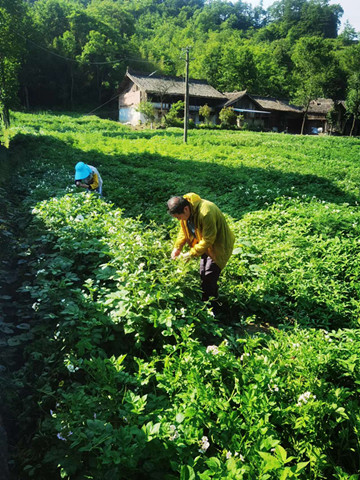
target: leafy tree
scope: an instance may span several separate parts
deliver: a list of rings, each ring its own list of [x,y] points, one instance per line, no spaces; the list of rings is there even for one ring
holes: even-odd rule
[[[293,96],[294,102],[304,107],[304,115],[301,130],[301,134],[303,134],[308,111],[311,100],[324,96],[326,90],[326,86],[333,81],[335,74],[334,63],[334,59],[329,50],[327,43],[321,37],[304,37],[299,40],[295,46],[292,57],[295,67],[294,71],[295,89]]]
[[[226,128],[235,125],[236,119],[236,114],[232,108],[230,107],[223,107],[219,114],[219,118],[221,122],[221,126],[225,127]]]
[[[222,75],[221,80],[218,84],[219,88],[223,90],[245,90],[254,91],[255,89],[257,74],[257,66],[253,48],[248,41],[240,41],[234,34],[222,47],[221,71]]]
[[[24,64],[23,81],[32,85],[34,90],[41,91],[41,102],[70,104],[72,106],[76,103],[101,103],[104,95],[113,96],[116,88],[123,77],[126,67],[126,57],[139,56],[135,48],[131,47],[129,38],[134,30],[134,21],[132,16],[120,1],[102,0],[94,0],[87,5],[79,0],[37,0],[31,9],[32,17],[37,33],[31,45],[33,61]],[[40,100],[35,97],[35,102]]]
[[[356,122],[360,117],[360,72],[354,72],[349,80],[348,88],[346,100],[346,106],[348,114],[353,116],[353,120],[351,128],[350,136],[352,136],[355,128]]]
[[[182,123],[182,118],[184,115],[184,101],[180,100],[171,105],[171,107],[168,113],[165,117],[165,124],[169,126],[180,126]]]
[[[0,0],[0,119],[2,124],[7,128],[10,124],[10,120],[9,109],[17,102],[18,82],[18,75],[20,67],[21,56],[23,51],[23,39],[15,33],[22,31],[21,24],[21,20],[24,16],[25,11],[21,0]]]
[[[254,14],[251,5],[244,3],[240,0],[235,3],[225,2],[221,0],[213,0],[205,5],[203,9],[197,11],[195,26],[204,32],[208,32],[210,30],[218,30],[221,28],[230,28],[236,30],[246,30],[254,25]]]
[[[73,31],[66,30],[62,36],[54,39],[54,46],[58,52],[70,58],[74,58],[75,59],[78,52],[77,43],[75,35]],[[70,61],[66,62],[66,66],[69,71],[70,79],[70,100],[71,108],[75,107],[74,106],[74,94],[75,74],[76,66],[75,61]]]
[[[154,107],[152,103],[147,101],[143,101],[136,107],[136,111],[137,111],[144,115],[147,120],[151,123],[151,128],[155,120],[156,116],[156,112]]]
[[[338,127],[338,113],[336,108],[334,106],[328,113],[326,116],[326,119],[328,123],[330,126],[330,135],[331,135],[334,129]]]
[[[318,36],[322,35],[327,38],[336,38],[338,29],[340,25],[340,18],[343,14],[343,10],[340,5],[329,5],[329,0],[279,0],[272,5],[269,9],[270,19],[280,26],[280,34],[284,37],[290,33],[297,39],[303,36]]]
[[[359,36],[354,27],[353,28],[347,19],[344,26],[342,33],[337,37],[342,41],[344,45],[352,45],[356,44],[359,38]]]
[[[208,124],[210,123],[211,112],[211,108],[206,104],[203,105],[199,107],[199,115],[203,117],[205,119],[205,123]]]

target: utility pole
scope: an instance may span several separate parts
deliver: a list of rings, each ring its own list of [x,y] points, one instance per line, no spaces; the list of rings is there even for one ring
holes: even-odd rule
[[[190,47],[186,47],[185,50],[186,56],[185,61],[186,59],[185,78],[185,96],[184,119],[184,135],[183,140],[185,144],[187,141],[187,135],[189,116],[189,53]]]

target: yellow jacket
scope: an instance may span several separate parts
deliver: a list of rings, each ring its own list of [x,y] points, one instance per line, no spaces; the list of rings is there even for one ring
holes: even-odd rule
[[[195,238],[189,230],[186,220],[180,220],[180,229],[174,247],[181,250],[186,243],[190,246],[190,256],[200,256],[205,253],[209,255],[220,268],[224,268],[232,253],[235,239],[233,232],[230,229],[223,214],[215,204],[209,201],[200,198],[200,196],[194,193],[189,193],[183,196],[189,201],[191,210],[191,218],[195,226]]]
[[[89,184],[90,189],[93,190],[97,189],[99,186],[99,178],[97,174],[93,172],[93,174],[91,180]]]

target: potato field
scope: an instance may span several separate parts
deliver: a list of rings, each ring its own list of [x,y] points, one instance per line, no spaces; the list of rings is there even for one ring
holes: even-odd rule
[[[221,480],[357,480],[360,473],[360,138],[293,136],[284,134],[198,129],[190,131],[185,145],[181,129],[137,130],[93,116],[65,115],[45,112],[37,114],[15,113],[0,151],[0,377],[2,432],[7,432],[9,478],[13,480]],[[168,197],[194,192],[220,206],[236,236],[234,252],[219,281],[222,311],[214,317],[207,304],[201,301],[198,260],[185,261],[169,259],[179,224],[166,211]],[[74,186],[74,166],[81,161],[97,167],[103,179],[103,197],[82,192]]]

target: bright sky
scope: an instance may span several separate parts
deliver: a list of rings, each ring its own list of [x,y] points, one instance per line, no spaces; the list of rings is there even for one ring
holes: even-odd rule
[[[342,18],[342,25],[340,28],[340,32],[346,20],[350,20],[349,21],[352,27],[354,27],[357,32],[360,32],[360,9],[359,0],[330,0],[329,4],[340,4],[344,11]],[[263,7],[267,8],[275,2],[275,0],[263,0]],[[247,4],[248,2],[253,6],[259,6],[260,0],[245,0]]]

